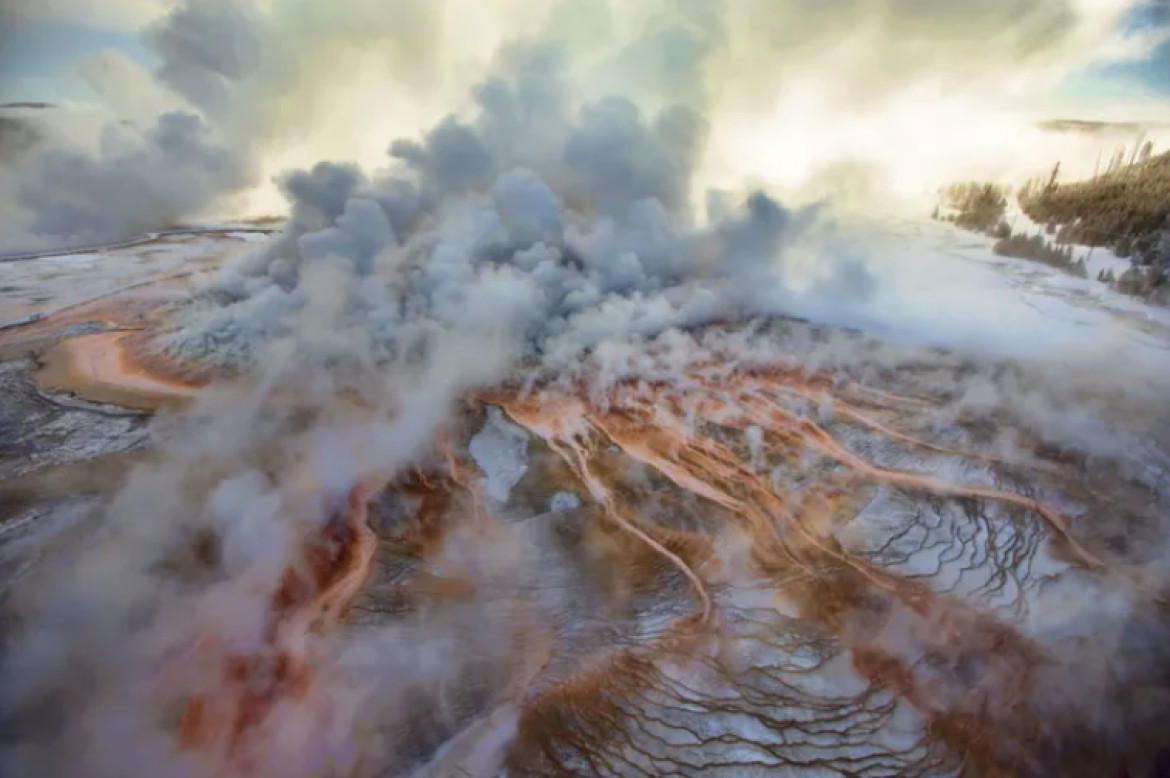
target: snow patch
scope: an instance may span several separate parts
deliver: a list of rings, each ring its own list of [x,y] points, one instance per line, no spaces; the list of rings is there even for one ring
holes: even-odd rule
[[[577,509],[582,505],[581,500],[574,492],[562,491],[555,494],[550,501],[550,511],[559,513]]]
[[[520,481],[528,467],[528,435],[523,429],[505,420],[499,408],[489,406],[486,421],[482,430],[473,437],[469,444],[469,452],[484,476],[483,485],[489,498],[500,503],[507,503],[512,488]]]

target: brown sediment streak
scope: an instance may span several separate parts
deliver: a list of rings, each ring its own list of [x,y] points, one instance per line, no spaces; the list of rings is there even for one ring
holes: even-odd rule
[[[470,495],[472,503],[472,511],[476,524],[482,526],[488,515],[483,503],[480,490],[473,476],[466,465],[460,462],[448,444],[443,444],[441,447],[447,464],[451,480]],[[419,476],[424,485],[430,486],[424,475],[420,471]]]
[[[703,600],[704,634],[675,654],[668,642],[686,633],[686,624],[671,625],[669,638],[624,648],[529,701],[523,710],[513,775],[558,775],[582,768],[596,774],[656,774],[699,774],[707,757],[723,768],[721,744],[737,742],[735,724],[720,730],[711,721],[723,711],[765,722],[750,700],[765,651],[745,659],[726,646],[741,640],[746,652],[788,633],[790,621],[765,626],[770,606],[781,600],[789,607],[775,609],[832,635],[866,690],[842,708],[842,717],[888,705],[921,713],[921,738],[889,758],[906,760],[904,775],[960,774],[969,763],[977,774],[1018,774],[1043,720],[1033,700],[1040,666],[1062,661],[1016,625],[1000,622],[1004,609],[1029,607],[1019,564],[1050,543],[1069,561],[1099,573],[1107,568],[1102,560],[1075,539],[1064,517],[1052,506],[1009,487],[962,484],[942,475],[883,467],[855,452],[840,430],[856,433],[861,427],[881,438],[943,455],[1062,475],[1040,464],[1012,461],[902,433],[893,429],[913,421],[914,405],[929,414],[936,406],[923,400],[887,396],[787,370],[744,370],[709,364],[684,368],[675,382],[626,380],[602,386],[559,383],[530,394],[494,393],[481,396],[547,443],[625,532],[636,515],[651,535],[656,525],[715,538],[718,554],[691,568],[664,554],[663,559],[685,571]],[[883,483],[899,489],[898,513],[908,497],[973,498],[957,506],[916,506],[924,515],[857,523],[842,534],[829,523],[853,518]],[[960,577],[984,564],[991,571],[984,583],[979,572],[960,585],[936,577],[897,545],[908,528],[924,530],[928,539],[908,542],[919,550],[939,548],[939,570],[956,559]],[[789,395],[829,402],[842,425],[835,426],[804,415]],[[713,700],[692,680],[706,668],[721,675]],[[773,599],[737,599],[743,582],[776,592]],[[781,720],[769,726],[770,736],[782,742],[798,727]],[[626,479],[615,465],[623,460],[645,465]],[[840,768],[829,771],[853,774],[846,746]],[[855,532],[864,535],[864,552],[850,551]],[[678,676],[665,680],[660,668],[675,661]],[[772,689],[763,709],[783,708]],[[834,738],[846,739],[853,724],[833,729]],[[761,638],[743,627],[759,618]],[[685,511],[676,525],[668,511]],[[662,730],[689,735],[664,738]]]
[[[1018,462],[977,451],[940,445],[894,430],[869,416],[857,408],[835,397],[832,401],[833,412],[843,416],[888,438],[899,441],[908,445],[941,454],[985,461],[1006,466],[1024,466],[1029,468],[1057,472],[1056,468],[1037,462]],[[814,402],[819,399],[807,390],[791,387],[785,387],[789,391]]]
[[[777,523],[782,522],[785,529],[793,530],[807,546],[854,569],[876,586],[910,596],[918,594],[918,588],[875,568],[866,562],[841,553],[805,525],[800,516],[787,507],[783,498],[767,485],[761,477],[743,465],[727,447],[710,440],[686,441],[685,432],[679,432],[673,441],[680,461],[673,461],[666,450],[646,445],[656,436],[628,430],[621,432],[619,427],[602,420],[597,423],[612,441],[632,457],[656,469],[678,486],[715,503],[748,521],[760,555],[777,555],[807,570],[809,565],[800,561],[793,544],[779,533]],[[750,500],[737,498],[715,483],[738,484],[747,490]]]
[[[721,369],[715,363],[705,362],[693,366],[691,374],[700,386],[717,391],[719,383],[724,382],[742,392],[762,393],[766,390],[790,393],[811,402],[820,403],[831,397],[833,413],[841,415],[880,434],[908,445],[942,454],[980,460],[1007,466],[1026,466],[1033,469],[1054,470],[1039,463],[1010,461],[982,452],[940,445],[891,429],[842,399],[834,389],[834,382],[827,377],[808,374],[791,367],[769,367],[758,365],[737,372]],[[931,407],[932,403],[925,398],[899,394],[866,386],[855,381],[841,381],[841,392],[852,393],[858,401],[875,407],[888,408],[892,405],[922,409]],[[724,411],[734,409],[725,407]]]
[[[708,397],[700,400],[710,417],[718,417],[715,423],[740,429],[755,425],[795,444],[815,449],[828,456],[855,469],[861,475],[874,480],[952,497],[968,497],[992,500],[1024,508],[1038,514],[1085,565],[1095,569],[1104,569],[1104,563],[1086,550],[1073,538],[1059,512],[1039,501],[997,489],[950,484],[930,476],[878,467],[848,451],[824,429],[810,420],[799,417],[763,397],[755,386],[743,390],[732,384],[719,392],[730,395],[727,402]],[[927,444],[946,453],[961,454],[961,452]],[[871,425],[876,430],[883,431],[882,425]]]
[[[1105,566],[1103,562],[1083,548],[1072,536],[1059,512],[1039,501],[997,489],[950,484],[933,477],[904,471],[891,470],[878,467],[848,451],[827,432],[809,420],[798,419],[782,409],[755,396],[742,395],[743,404],[751,419],[779,434],[798,434],[805,443],[842,463],[851,466],[861,474],[872,479],[905,487],[928,491],[947,496],[986,499],[1018,506],[1037,513],[1087,567],[1102,570]]]
[[[785,390],[810,399],[823,398],[831,386],[830,380],[784,368],[769,369],[760,366],[738,373],[708,361],[691,366],[682,377],[685,392],[663,383],[622,381],[597,398],[583,388],[576,391],[549,391],[521,398],[497,395],[484,398],[501,405],[512,419],[547,441],[623,528],[633,527],[615,508],[606,485],[588,468],[590,436],[595,431],[631,457],[651,467],[679,487],[746,520],[756,541],[755,553],[797,561],[799,547],[810,548],[856,570],[874,585],[907,594],[919,587],[843,552],[809,525],[781,491],[730,446],[702,430],[704,424],[744,432],[753,426],[796,451],[810,449],[841,463],[865,479],[949,497],[985,499],[1023,508],[1037,514],[1080,562],[1091,569],[1104,569],[1104,563],[1074,540],[1061,514],[1042,502],[999,489],[949,483],[933,476],[879,467],[850,452],[820,425],[785,409],[765,396]],[[833,400],[835,409],[854,421],[888,437],[935,452],[1010,464],[994,458],[924,441],[897,432],[850,405]],[[863,389],[858,383],[852,390],[876,400],[920,403],[924,400]],[[691,569],[672,558],[690,577],[703,601],[705,618],[710,604],[703,586]]]
[[[87,399],[136,407],[153,408],[160,404],[191,399],[201,390],[201,385],[161,375],[144,367],[127,347],[128,333],[110,332],[73,337],[63,341],[45,355],[45,367],[37,375],[38,383],[47,388],[69,391]]]
[[[604,482],[592,472],[589,466],[589,453],[583,441],[583,433],[587,433],[589,421],[583,404],[572,401],[564,403],[551,403],[547,410],[520,403],[504,403],[503,408],[514,421],[541,437],[570,466],[613,522],[668,560],[684,574],[691,583],[700,602],[700,625],[707,623],[711,613],[711,600],[703,582],[684,560],[650,536],[624,515]]]
[[[885,405],[890,403],[918,408],[932,407],[934,401],[923,397],[896,393],[864,385],[855,381],[847,381],[844,385],[845,390],[853,392],[862,401],[881,405]]]
[[[120,331],[144,329],[157,321],[163,305],[160,301],[123,296],[119,299],[103,297],[71,305],[28,322],[8,328],[0,334],[0,345],[14,341],[21,341],[58,336],[70,325],[93,324]]]
[[[286,569],[270,600],[262,647],[246,655],[230,654],[218,657],[223,671],[215,691],[187,699],[176,731],[180,748],[200,751],[220,760],[228,774],[251,774],[259,771],[258,761],[265,758],[263,740],[273,734],[266,731],[278,706],[292,704],[308,705],[307,699],[317,679],[318,641],[337,627],[346,610],[367,579],[377,540],[367,524],[368,502],[385,484],[380,480],[372,480],[352,488],[342,504],[333,507],[319,533],[304,544],[301,557]],[[206,650],[217,646],[213,637],[203,642]],[[328,716],[328,711],[311,711],[310,715]],[[300,503],[306,495],[293,495]]]
[[[957,660],[976,653],[1008,656],[1008,668],[989,680],[1012,691],[1027,680],[1026,670],[1038,661],[1025,641],[1006,628],[997,633],[965,603],[842,549],[826,522],[829,511],[870,491],[870,481],[943,496],[995,501],[1035,512],[1048,528],[1036,534],[1057,537],[1090,568],[1102,569],[1102,563],[1075,541],[1059,512],[1036,500],[994,488],[954,484],[934,476],[880,467],[853,453],[822,426],[774,401],[781,390],[813,399],[832,393],[829,380],[785,369],[738,371],[709,363],[681,375],[686,391],[664,382],[619,382],[596,394],[583,385],[522,395],[505,391],[481,394],[481,400],[500,406],[510,419],[540,438],[586,488],[618,531],[637,538],[636,553],[653,560],[654,572],[676,567],[690,582],[697,608],[640,646],[613,649],[611,662],[528,696],[527,691],[554,651],[552,642],[533,652],[516,685],[513,702],[521,718],[519,748],[572,745],[579,717],[592,710],[605,732],[579,738],[584,759],[605,759],[591,738],[624,738],[618,702],[636,708],[639,689],[661,682],[657,663],[680,645],[707,649],[732,633],[723,632],[739,615],[714,582],[722,560],[699,563],[672,542],[687,533],[640,520],[626,484],[617,481],[603,448],[610,445],[704,504],[703,519],[727,517],[731,533],[749,538],[756,578],[803,578],[792,598],[853,650],[855,669],[875,685],[888,687],[932,719],[948,712],[928,673],[917,678],[908,656],[847,628],[849,618],[874,597],[906,607],[926,625],[931,649]],[[331,714],[311,709],[322,699],[321,639],[335,632],[345,611],[367,580],[376,541],[367,525],[367,502],[386,482],[374,479],[353,489],[302,548],[271,596],[263,647],[249,655],[222,655],[222,672],[215,690],[186,699],[177,735],[183,747],[223,759],[224,774],[257,772],[257,756],[279,725],[279,708],[304,706],[314,722]],[[802,494],[774,480],[767,466],[745,451],[744,432],[759,429],[761,449],[796,460],[807,450],[837,464],[825,482]],[[449,444],[439,443],[449,471],[432,484],[425,473],[417,473],[417,483],[430,492],[458,485],[470,492],[477,522],[490,516],[480,501],[474,475]],[[873,394],[874,406],[833,402],[836,411],[880,434],[937,452],[965,456],[969,453],[898,434],[870,415],[881,403],[919,400]],[[316,502],[320,487],[309,479],[291,478],[284,505],[294,518]],[[679,660],[691,669],[710,658],[695,649]],[[541,723],[558,717],[563,726]]]

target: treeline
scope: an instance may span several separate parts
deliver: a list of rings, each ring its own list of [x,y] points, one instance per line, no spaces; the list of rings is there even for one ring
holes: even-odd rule
[[[949,186],[941,192],[943,204],[952,212],[944,215],[937,207],[933,218],[947,221],[967,230],[980,233],[996,239],[993,249],[997,255],[1036,261],[1083,278],[1087,277],[1087,269],[1084,260],[1074,260],[1071,246],[1055,246],[1043,235],[1014,234],[1005,217],[1011,189],[990,183],[976,182],[964,182]]]
[[[964,229],[987,234],[993,234],[1006,224],[1004,220],[1010,189],[989,183],[973,182],[964,182],[951,185],[942,191],[942,198],[945,205],[956,213],[947,215],[945,219]],[[936,208],[935,218],[939,218],[939,212]]]
[[[1170,304],[1170,153],[1153,156],[1147,143],[1129,157],[1116,154],[1104,172],[1084,181],[1059,184],[1054,174],[1047,183],[1031,182],[1019,193],[1020,206],[1030,218],[1055,230],[1058,242],[1110,248],[1118,256],[1132,260],[1132,268],[1116,280],[1115,286],[1121,291],[1165,304]]]
[[[1130,256],[1144,239],[1165,228],[1170,211],[1170,152],[1135,164],[1118,167],[1111,166],[1107,172],[1085,181],[1064,184],[1031,182],[1022,189],[1019,196],[1020,205],[1030,218],[1040,223],[1059,225],[1070,241],[1089,246],[1101,246],[1113,248],[1119,256]]]
[[[981,182],[967,182],[949,186],[940,192],[941,203],[949,212],[936,208],[935,217],[996,238],[995,250],[998,254],[1039,261],[1083,277],[1086,272],[1085,263],[1072,260],[1072,245],[1107,248],[1132,262],[1131,268],[1116,279],[1112,273],[1098,275],[1098,279],[1125,293],[1170,306],[1170,152],[1155,156],[1148,141],[1117,151],[1102,171],[1085,181],[1059,183],[1059,164],[1043,179],[1029,182],[1018,193],[1019,206],[1031,220],[1044,226],[1044,235],[1015,235],[1004,218],[1011,192],[1003,187]]]
[[[1084,259],[1074,259],[1072,245],[1054,246],[1041,235],[1010,234],[995,243],[993,250],[998,255],[1031,260],[1068,272],[1080,278],[1088,278],[1087,266]]]

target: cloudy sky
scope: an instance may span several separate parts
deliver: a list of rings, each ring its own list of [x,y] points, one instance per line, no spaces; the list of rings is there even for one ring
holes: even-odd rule
[[[1147,55],[1126,61],[1111,63],[1103,63],[1084,72],[1075,74],[1070,80],[1070,88],[1080,87],[1091,93],[1096,89],[1099,95],[1108,98],[1110,90],[1128,91],[1164,99],[1170,98],[1170,42],[1162,36],[1170,25],[1170,3],[1166,0],[1157,1],[1138,5],[1127,19],[1125,29],[1137,36],[1153,33],[1160,40],[1155,43]]]
[[[846,40],[851,28],[864,29],[879,15],[890,25],[887,35],[903,29],[914,45],[927,29],[964,42],[959,49],[978,48],[988,43],[983,25],[990,21],[1008,26],[1022,23],[1039,47],[1046,37],[1065,34],[1075,19],[1092,27],[1081,55],[1063,63],[1069,69],[1045,97],[1065,98],[1084,110],[1104,110],[1121,99],[1128,105],[1170,99],[1170,44],[1162,34],[1170,24],[1170,3],[1166,0],[940,0],[898,3],[878,0],[837,0],[816,4],[803,0],[768,3],[745,0],[737,4],[757,15],[756,21],[774,34],[769,45],[803,48],[821,41],[821,35],[830,28]],[[96,96],[82,73],[86,62],[112,49],[149,69],[158,61],[140,42],[140,29],[178,4],[174,0],[7,0],[0,4],[0,101],[92,102]],[[307,16],[322,12],[344,14],[347,0],[317,4],[303,0],[257,0],[266,11],[280,5]],[[915,59],[911,49],[903,62],[892,61],[887,64],[892,73],[908,68],[930,68],[936,63]],[[387,6],[403,6],[408,3],[391,0]]]
[[[447,114],[467,111],[474,88],[509,41],[534,38],[554,44],[570,62],[584,99],[622,93],[652,111],[664,101],[685,101],[703,114],[708,135],[697,185],[730,188],[757,185],[819,197],[845,190],[919,197],[958,177],[1020,181],[1060,161],[1069,175],[1090,174],[1097,157],[1134,140],[1053,138],[1034,129],[1040,120],[1059,118],[1135,121],[1163,127],[1152,136],[1160,150],[1170,146],[1170,0],[646,0],[638,3],[593,0],[0,0],[0,102],[50,102],[95,116],[88,126],[123,125],[149,134],[158,116],[175,109],[199,113],[221,143],[243,160],[255,185],[246,201],[207,200],[233,215],[274,213],[284,205],[271,181],[282,171],[328,159],[352,160],[370,170],[386,165],[390,140],[418,136]]]

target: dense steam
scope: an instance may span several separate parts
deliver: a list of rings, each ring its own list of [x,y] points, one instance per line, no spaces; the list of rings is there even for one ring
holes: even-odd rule
[[[578,103],[557,49],[545,46],[519,46],[506,50],[497,73],[474,89],[476,111],[466,119],[449,115],[420,140],[397,140],[389,148],[398,165],[369,179],[353,165],[326,163],[282,177],[281,184],[293,205],[293,219],[280,238],[258,253],[225,268],[180,318],[181,326],[168,343],[178,357],[244,363],[275,342],[295,347],[305,359],[360,358],[378,363],[423,354],[442,337],[496,338],[511,351],[563,362],[603,340],[783,308],[785,297],[783,251],[818,221],[816,210],[789,211],[762,192],[751,195],[742,206],[727,207],[727,196],[711,195],[709,225],[696,225],[690,204],[694,169],[707,130],[703,118],[688,106],[668,106],[649,116],[623,97]],[[862,267],[826,258],[821,275],[842,306],[872,286]]]
[[[250,180],[244,158],[213,140],[212,131],[197,114],[174,112],[161,115],[156,126],[141,135],[120,138],[118,129],[109,127],[102,140],[103,157],[95,159],[85,154],[61,149],[47,150],[38,160],[37,177],[20,188],[20,202],[35,214],[30,228],[36,235],[68,236],[93,243],[118,239],[178,223],[188,214],[197,213],[217,196],[246,186]]]
[[[723,774],[782,767],[799,775],[845,769],[876,775],[1099,774],[1120,763],[1147,764],[1157,750],[1157,724],[1170,701],[1156,674],[1163,667],[1165,446],[1150,436],[1139,461],[1152,483],[1115,476],[1126,458],[1080,461],[1077,448],[1045,446],[1004,407],[993,430],[982,415],[965,418],[953,394],[963,361],[919,350],[888,350],[864,339],[793,324],[606,341],[571,369],[533,372],[528,390],[509,385],[477,393],[533,434],[503,487],[482,487],[469,463],[493,444],[466,436],[479,411],[453,412],[457,393],[496,381],[502,356],[462,337],[444,337],[433,352],[374,373],[341,369],[327,380],[304,361],[256,387],[209,389],[196,408],[167,427],[154,463],[138,468],[81,544],[27,582],[20,611],[30,627],[10,659],[6,702],[20,737],[6,757],[17,771],[78,775],[492,775],[504,763],[515,774]],[[1117,549],[1116,532],[1137,546]]]
[[[246,201],[253,211],[280,207],[265,186],[284,167],[339,155],[373,165],[389,137],[426,126],[473,82],[505,41],[527,37],[557,46],[587,97],[621,93],[648,110],[679,101],[700,110],[713,137],[696,149],[706,179],[739,183],[744,176],[818,192],[840,192],[844,178],[853,190],[894,185],[900,195],[920,195],[949,180],[974,175],[1024,177],[1062,158],[1067,172],[1091,165],[1098,148],[1091,140],[1049,137],[1029,124],[1079,107],[1041,106],[1047,113],[1031,115],[1041,95],[1082,66],[1143,55],[1158,40],[1155,32],[1122,33],[1135,0],[1101,2],[996,0],[960,10],[952,4],[849,0],[831,3],[706,0],[625,4],[596,0],[395,1],[345,0],[325,6],[291,0],[194,0],[177,4],[143,29],[143,44],[158,63],[148,75],[118,52],[109,52],[83,68],[112,118],[93,149],[50,139],[5,171],[18,185],[5,188],[6,242],[13,246],[115,239],[218,213],[236,219]],[[18,4],[12,14],[90,15],[65,0],[43,8]],[[185,127],[183,144],[161,142],[181,122]]]
[[[646,19],[631,45],[600,53],[572,35],[588,4],[566,3],[532,40],[503,47],[460,109],[418,134],[383,143],[390,165],[371,173],[353,162],[324,162],[279,177],[293,214],[280,236],[224,267],[172,311],[166,328],[134,339],[141,363],[209,384],[190,409],[156,419],[153,446],[122,487],[23,581],[10,606],[17,636],[4,646],[2,766],[15,774],[93,776],[543,775],[954,775],[1097,775],[1152,762],[1166,697],[1164,524],[1170,457],[1164,367],[1148,366],[1138,387],[1073,369],[1039,369],[877,341],[787,318],[791,313],[844,312],[882,289],[854,250],[816,252],[812,283],[790,284],[790,254],[836,245],[827,207],[788,209],[768,194],[702,193],[699,174],[741,18],[739,5],[688,3]],[[139,145],[91,159],[45,156],[25,189],[46,229],[74,224],[100,236],[193,212],[242,183],[255,147],[236,142],[249,127],[239,94],[276,106],[288,94],[267,88],[276,15],[253,15],[221,1],[184,4],[148,37],[166,62],[156,76],[203,115],[166,114]],[[1080,30],[1067,3],[1047,2],[1025,15],[1022,29]],[[875,1],[862,29],[882,31],[901,17]],[[928,23],[914,34],[929,42],[945,6],[920,3]],[[471,463],[495,458],[506,478],[485,484]],[[412,30],[432,30],[434,18],[408,2]],[[988,24],[1021,7],[1009,2],[989,5]],[[598,94],[628,72],[632,93]],[[796,3],[797,16],[819,20],[819,5]],[[117,183],[144,174],[157,190]],[[1014,34],[994,43],[1012,53],[1022,45]],[[355,4],[372,19],[382,4]]]
[[[67,240],[75,244],[115,240],[175,225],[200,214],[220,198],[254,185],[256,173],[255,144],[235,127],[241,82],[255,71],[260,51],[253,19],[243,10],[246,6],[225,0],[184,5],[145,33],[146,43],[163,61],[156,79],[185,100],[155,117],[136,117],[138,122],[111,122],[101,129],[95,153],[69,145],[50,143],[13,162],[9,174],[16,174],[15,201],[27,213],[26,231],[34,238],[52,244]],[[149,103],[150,83],[122,78],[114,88],[113,105]],[[120,68],[96,65],[91,69],[101,86],[102,73],[124,72],[129,63],[114,61]]]

